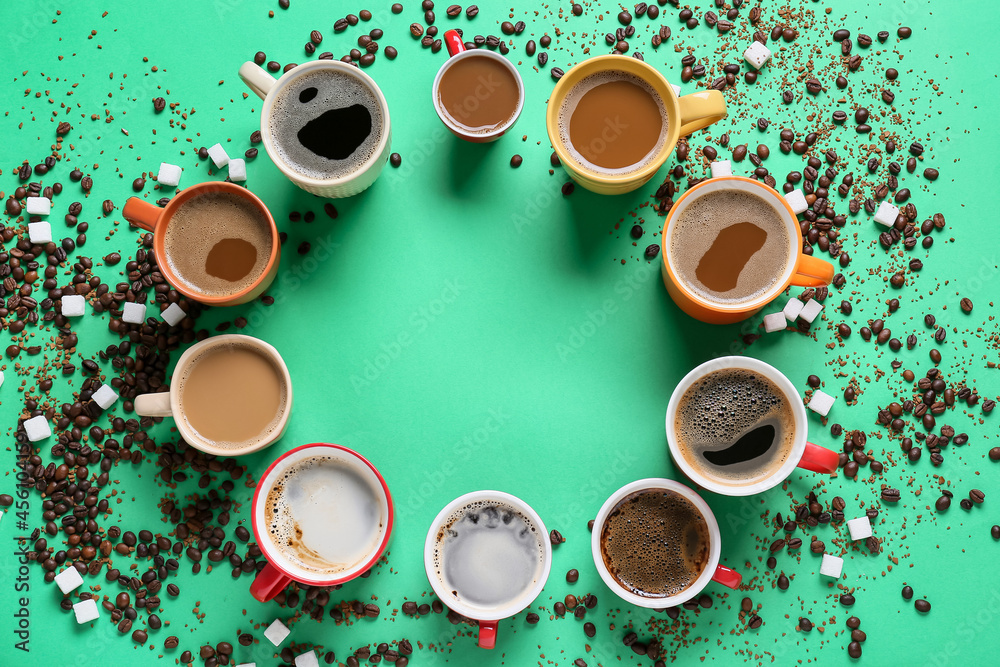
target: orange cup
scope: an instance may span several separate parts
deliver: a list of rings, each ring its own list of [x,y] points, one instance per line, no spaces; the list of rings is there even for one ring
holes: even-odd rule
[[[727,176],[711,178],[687,190],[674,204],[667,217],[661,240],[662,276],[668,292],[676,304],[687,314],[706,323],[723,324],[741,321],[755,314],[790,286],[817,287],[829,284],[834,276],[834,267],[828,262],[802,253],[801,231],[796,214],[778,192],[759,181],[739,176]],[[687,206],[700,197],[716,190],[743,190],[762,198],[778,211],[788,230],[791,247],[788,254],[789,259],[771,289],[754,300],[737,304],[714,302],[694,292],[679,278],[671,265],[671,236],[679,218]]]
[[[259,296],[270,286],[277,274],[281,243],[276,225],[268,209],[260,199],[243,187],[227,182],[206,182],[186,188],[171,199],[163,209],[136,197],[129,198],[123,207],[122,215],[132,224],[154,234],[153,249],[160,272],[175,289],[186,297],[207,305],[218,306],[231,306],[250,302]],[[167,228],[175,212],[182,208],[190,201],[205,194],[223,192],[241,197],[257,208],[267,219],[271,232],[271,252],[264,272],[254,283],[238,292],[223,296],[206,294],[193,290],[180,281],[170,267],[164,244]]]

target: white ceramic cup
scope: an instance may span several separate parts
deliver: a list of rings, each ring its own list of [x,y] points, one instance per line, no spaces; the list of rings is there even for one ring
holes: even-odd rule
[[[288,368],[277,350],[269,344],[254,337],[238,334],[224,334],[209,338],[194,345],[184,352],[177,362],[171,378],[169,392],[147,393],[136,397],[134,404],[136,413],[142,416],[165,417],[174,417],[177,430],[188,444],[204,452],[220,456],[234,456],[252,453],[266,448],[281,438],[287,426],[292,406],[292,385]],[[268,437],[241,448],[220,448],[197,433],[184,419],[180,409],[183,386],[181,379],[191,364],[198,356],[212,348],[235,344],[251,348],[271,361],[282,377],[286,390],[285,409],[276,427]]]
[[[356,67],[337,60],[318,60],[299,65],[284,74],[277,80],[269,73],[251,61],[246,62],[239,68],[239,75],[249,88],[264,101],[260,111],[261,123],[261,135],[266,151],[276,166],[297,186],[317,196],[328,198],[342,198],[358,194],[372,185],[382,170],[390,154],[391,131],[388,105],[380,89],[371,77]],[[331,70],[354,78],[373,93],[379,104],[383,118],[382,133],[373,155],[359,168],[347,176],[328,179],[316,179],[299,173],[284,161],[277,152],[274,139],[270,130],[270,119],[275,99],[294,80],[309,73],[324,69]]]
[[[457,498],[447,505],[432,522],[425,541],[424,560],[426,574],[435,594],[450,609],[461,615],[479,622],[479,647],[490,649],[495,647],[497,627],[500,620],[515,615],[524,609],[539,595],[545,584],[551,568],[552,552],[547,530],[538,514],[524,501],[510,494],[497,491],[486,490],[468,493]],[[541,539],[544,560],[540,575],[530,588],[504,607],[488,609],[469,605],[452,594],[434,573],[433,556],[440,532],[448,518],[455,512],[470,504],[481,501],[494,501],[513,507],[532,523]]]
[[[695,492],[681,483],[663,478],[648,478],[635,481],[624,486],[610,496],[602,506],[596,517],[592,532],[592,553],[595,565],[603,581],[614,593],[627,602],[645,608],[661,609],[678,605],[695,598],[712,580],[730,588],[738,588],[742,580],[740,573],[719,564],[721,549],[721,533],[715,516],[708,504]],[[609,514],[622,499],[631,494],[643,490],[668,490],[677,493],[692,502],[705,519],[709,532],[709,559],[699,577],[686,589],[679,594],[669,597],[646,597],[638,595],[620,585],[611,574],[604,562],[601,545],[603,529]]]
[[[688,478],[700,487],[720,494],[732,496],[745,496],[763,492],[781,483],[798,467],[820,473],[831,474],[837,471],[839,460],[838,453],[811,443],[807,442],[807,415],[797,390],[790,380],[774,367],[762,361],[750,357],[736,356],[725,356],[707,361],[691,371],[678,383],[671,396],[666,413],[665,426],[669,449],[675,463]],[[794,432],[794,441],[785,461],[766,478],[742,484],[706,476],[694,468],[680,451],[675,426],[677,411],[681,398],[694,383],[709,373],[725,369],[745,369],[758,373],[773,382],[782,392],[792,414]]]

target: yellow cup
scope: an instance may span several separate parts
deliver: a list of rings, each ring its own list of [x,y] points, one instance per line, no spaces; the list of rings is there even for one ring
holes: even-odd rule
[[[721,92],[714,90],[678,96],[672,87],[656,69],[643,61],[621,55],[606,55],[591,58],[573,67],[558,82],[552,92],[547,106],[546,123],[550,141],[563,166],[574,181],[588,190],[601,194],[622,194],[636,190],[651,179],[668,158],[679,138],[719,121],[727,115],[725,101]],[[644,80],[663,101],[667,116],[667,137],[654,158],[640,169],[625,174],[608,174],[595,171],[574,158],[562,140],[559,130],[559,112],[571,90],[584,78],[605,71],[621,72]]]

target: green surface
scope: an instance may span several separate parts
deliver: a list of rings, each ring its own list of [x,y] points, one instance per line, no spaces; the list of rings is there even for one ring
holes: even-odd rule
[[[901,291],[888,288],[889,265],[905,267],[908,256],[887,260],[868,215],[852,217],[842,238],[853,259],[845,288],[832,291],[822,318],[808,337],[787,330],[744,347],[739,335],[759,330],[760,316],[743,325],[708,327],[686,317],[668,300],[656,264],[640,258],[663,220],[643,207],[664,174],[630,196],[559,195],[565,174],[550,176],[543,110],[552,82],[546,69],[579,61],[596,25],[598,53],[620,7],[585,5],[584,17],[569,18],[569,4],[482,2],[479,17],[453,21],[471,34],[497,34],[508,14],[529,24],[510,52],[525,80],[527,103],[514,131],[488,147],[461,143],[443,130],[429,101],[430,84],[445,54],[422,49],[406,28],[422,17],[415,0],[397,17],[382,0],[369,27],[381,27],[401,55],[370,67],[392,110],[393,147],[404,159],[362,196],[336,202],[341,216],[327,220],[320,201],[290,185],[263,154],[250,164],[248,187],[264,199],[289,237],[272,294],[278,303],[212,310],[199,318],[199,329],[247,316],[247,332],[275,344],[288,363],[295,387],[294,417],[282,442],[243,461],[255,479],[279,452],[314,441],[336,442],[363,452],[384,474],[397,501],[398,518],[387,562],[330,597],[379,603],[382,617],[343,625],[303,618],[293,621],[290,641],[335,650],[342,661],[356,647],[406,638],[421,643],[410,664],[500,665],[653,664],[621,644],[627,626],[644,641],[661,636],[668,655],[685,664],[709,660],[773,664],[849,662],[839,590],[818,576],[819,557],[781,553],[775,572],[764,566],[776,511],[785,515],[815,487],[825,507],[834,495],[846,497],[848,517],[876,505],[881,483],[902,489],[903,501],[883,508],[874,528],[885,549],[875,557],[847,541],[846,525],[807,530],[846,558],[841,586],[857,590],[854,609],[868,635],[864,663],[981,664],[994,661],[1000,592],[991,572],[998,468],[985,455],[996,442],[997,416],[961,406],[942,420],[971,435],[969,447],[946,449],[944,465],[910,464],[874,418],[896,393],[911,394],[890,360],[923,374],[933,343],[921,317],[931,311],[948,330],[941,367],[953,383],[966,382],[987,399],[1000,393],[994,299],[998,264],[989,183],[996,178],[993,107],[1000,99],[993,63],[995,8],[964,2],[800,3],[856,31],[893,33],[880,56],[871,48],[850,92],[830,88],[822,97],[883,109],[877,95],[885,66],[898,67],[896,124],[889,117],[870,124],[899,138],[900,156],[914,139],[928,149],[916,175],[900,174],[923,219],[940,210],[949,222],[932,249],[909,251],[926,265]],[[21,160],[37,163],[52,149],[57,120],[74,124],[52,179],[67,184],[50,217],[59,239],[67,203],[80,199],[92,231],[80,253],[97,259],[114,249],[132,253],[135,235],[118,215],[135,177],[165,161],[183,165],[182,187],[216,178],[194,152],[219,141],[237,157],[258,125],[259,99],[248,97],[235,71],[260,48],[282,63],[301,60],[310,29],[324,31],[323,49],[339,55],[353,46],[362,26],[334,36],[333,20],[363,6],[295,0],[287,11],[270,2],[217,0],[199,3],[6,3],[0,191],[10,196]],[[711,584],[714,609],[681,612],[682,627],[661,615],[620,604],[593,570],[587,525],[609,493],[637,477],[678,475],[667,454],[662,419],[672,387],[694,364],[730,352],[751,354],[778,366],[804,391],[806,375],[816,373],[837,400],[829,419],[869,433],[868,447],[887,467],[882,477],[851,479],[794,475],[784,490],[742,500],[706,495],[723,528],[723,562],[741,570],[752,592],[734,594]],[[15,518],[9,510],[1,525],[0,664],[147,664],[251,631],[261,642],[235,651],[236,662],[278,663],[257,625],[295,611],[251,600],[248,576],[233,582],[227,566],[193,576],[182,558],[179,599],[162,596],[164,627],[138,648],[103,616],[92,626],[79,626],[57,606],[61,596],[32,563],[28,593],[16,593]],[[416,619],[393,613],[406,599],[425,601],[431,595],[421,562],[423,540],[431,518],[456,495],[482,488],[498,488],[523,498],[568,539],[555,550],[550,583],[532,606],[543,622],[528,627],[523,613],[501,625],[498,651],[485,654],[440,614]],[[709,134],[772,147],[766,166],[780,181],[804,159],[777,151],[778,129],[792,125],[800,134],[828,120],[811,118],[813,99],[780,105],[778,78],[787,75],[795,89],[792,53],[777,55],[755,86],[726,93],[731,115]],[[726,48],[706,25],[687,32],[667,6],[660,20],[636,19],[638,48],[672,81],[679,81],[681,42],[711,64],[737,61],[750,36],[740,26]],[[180,498],[199,489],[193,479],[173,491],[160,484],[152,460],[114,468],[114,514],[101,525],[168,532],[155,503],[170,492]],[[899,338],[915,331],[918,348],[897,353],[861,340],[856,331],[894,295],[904,303],[887,321]],[[6,358],[0,413],[10,434],[23,407],[19,384],[33,383],[30,357],[20,356],[20,371]],[[598,595],[593,641],[573,617],[550,619],[552,604],[569,593]],[[837,149],[845,169],[863,176],[866,157],[850,121],[816,146]],[[104,316],[89,315],[75,327],[86,359],[116,340]],[[562,30],[541,73],[522,55],[525,41]],[[20,595],[30,597],[30,656],[14,649]],[[830,61],[829,31],[800,28],[799,46],[817,45],[817,70]],[[751,595],[765,624],[751,632],[737,615],[742,595]],[[66,176],[74,165],[95,176],[95,189],[86,201]],[[83,380],[56,375],[50,398],[58,407]],[[934,605],[922,616],[899,596],[905,582]],[[812,441],[834,448],[843,444],[811,413]],[[956,503],[974,486],[986,491],[986,504],[966,513]],[[932,508],[942,483],[957,495],[950,512],[939,516]],[[648,48],[652,27],[663,23],[675,31],[669,46]],[[15,489],[13,446],[4,457],[1,492]],[[863,390],[858,406],[846,406],[841,392],[853,377]],[[635,214],[649,222],[637,247],[627,235]],[[149,100],[160,94],[179,107],[155,116]],[[29,525],[41,525],[41,499],[32,491]],[[312,224],[287,222],[291,210],[317,212]],[[807,616],[826,631],[796,632],[797,617]],[[840,345],[832,331],[845,320],[856,334]],[[113,285],[125,263],[94,271]],[[86,579],[113,597],[119,588],[101,576]],[[777,3],[763,3],[766,30],[777,20]],[[918,174],[929,164],[942,170],[930,187]],[[914,28],[913,38],[898,43],[894,31],[900,23]],[[55,332],[28,327],[38,345],[52,340]],[[752,125],[762,115],[775,121],[765,136]],[[787,592],[773,585],[782,570],[793,580]],[[167,422],[150,433],[159,442],[171,438]],[[843,297],[855,303],[846,319],[835,308]],[[119,206],[110,218],[99,214],[104,198]],[[252,492],[240,483],[232,498],[245,503]],[[968,316],[957,307],[962,295],[976,302]],[[170,634],[181,637],[179,650],[161,648]],[[692,157],[687,173],[702,176],[706,168]],[[579,583],[564,582],[569,568],[580,569]],[[304,258],[294,251],[304,239],[313,245]],[[520,170],[507,164],[515,152],[525,157]],[[248,524],[246,503],[232,517]],[[825,85],[842,70],[822,69]],[[450,26],[440,1],[438,25]],[[149,181],[142,196],[159,198]]]

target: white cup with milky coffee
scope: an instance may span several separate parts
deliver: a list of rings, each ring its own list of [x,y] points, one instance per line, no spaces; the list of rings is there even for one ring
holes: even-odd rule
[[[136,412],[141,416],[173,417],[179,432],[188,444],[206,453],[222,456],[234,456],[259,451],[280,439],[287,425],[292,405],[292,383],[286,364],[275,348],[264,341],[245,335],[225,334],[207,339],[192,346],[180,358],[171,377],[169,391],[139,395],[134,402]]]

